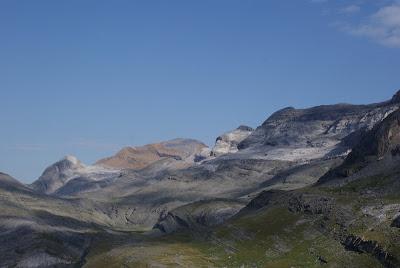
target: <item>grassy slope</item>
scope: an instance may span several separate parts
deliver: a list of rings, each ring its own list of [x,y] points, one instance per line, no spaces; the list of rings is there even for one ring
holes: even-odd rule
[[[181,233],[150,239],[145,237],[140,243],[118,243],[111,245],[109,241],[105,241],[89,254],[87,267],[238,267],[319,267],[323,265],[327,267],[383,267],[372,255],[347,251],[339,241],[334,239],[331,232],[325,228],[319,228],[324,216],[290,212],[283,204],[262,209],[227,221],[224,225],[202,233]],[[352,182],[344,187],[331,189],[318,187],[299,190],[299,192],[318,194],[334,198],[339,206],[345,207],[351,211],[353,220],[349,225],[347,230],[348,234],[356,235],[364,240],[377,241],[383,249],[398,258],[400,254],[400,229],[391,227],[391,214],[386,215],[383,220],[379,220],[375,217],[365,215],[361,210],[366,207],[382,207],[400,204],[400,196],[390,191],[377,196],[359,193],[368,191],[377,192],[384,187],[390,187],[396,179],[393,175],[367,178]],[[334,217],[326,222],[332,232],[336,227]],[[328,264],[322,264],[321,259],[325,260]]]
[[[320,257],[327,261],[329,267],[380,267],[379,263],[373,258],[367,255],[354,253],[344,250],[340,243],[316,230],[311,222],[314,220],[302,214],[295,214],[282,207],[275,207],[236,219],[230,221],[203,237],[187,233],[182,233],[155,239],[148,239],[136,244],[127,244],[116,247],[105,242],[89,255],[86,267],[151,267],[155,266],[178,267],[278,267],[320,267],[322,262],[317,259]]]

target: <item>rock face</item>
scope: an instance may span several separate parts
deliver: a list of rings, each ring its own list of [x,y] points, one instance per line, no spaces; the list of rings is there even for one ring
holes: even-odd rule
[[[240,126],[236,129],[225,133],[217,138],[214,146],[211,152],[211,156],[218,156],[229,153],[234,153],[238,151],[238,144],[244,140],[246,138],[254,131],[251,127],[245,126],[241,125],[243,126]]]
[[[395,156],[399,153],[400,137],[400,110],[398,110],[391,114],[384,120],[373,128],[370,132],[366,133],[362,138],[359,144],[355,146],[349,156],[347,161],[364,160],[370,157],[373,157],[377,160],[381,159],[389,153],[393,156]]]
[[[365,133],[362,136],[358,144],[353,149],[351,153],[347,157],[343,164],[333,170],[320,179],[319,182],[323,183],[338,177],[349,177],[365,168],[370,164],[374,164],[374,171],[380,171],[379,165],[383,168],[388,167],[398,162],[400,154],[400,110],[397,110],[388,116],[371,130]]]
[[[312,159],[346,153],[354,144],[349,144],[345,142],[345,138],[352,134],[354,139],[354,132],[371,129],[375,124],[381,121],[391,113],[399,108],[398,92],[391,100],[382,103],[367,105],[353,105],[347,104],[327,105],[304,109],[297,109],[290,107],[280,110],[272,115],[259,127],[238,145],[239,150],[262,150],[273,158],[289,160]]]
[[[236,214],[240,209],[244,207],[243,203],[235,201],[223,200],[211,200],[207,201],[203,201],[197,202],[177,208],[162,217],[158,223],[153,227],[165,233],[171,233],[183,229],[198,229],[215,226],[222,223],[229,218]]]
[[[145,168],[155,163],[166,159],[175,160],[174,163],[178,166],[186,166],[195,162],[203,160],[209,154],[208,147],[199,141],[188,139],[174,139],[174,140],[137,147],[125,147],[114,156],[99,160],[96,164],[111,168],[128,169],[133,169],[137,170]]]
[[[393,221],[391,225],[393,227],[400,228],[400,215],[396,217]]]
[[[87,180],[96,181],[109,177],[118,173],[118,170],[107,169],[103,167],[97,166],[87,166],[80,162],[76,157],[72,156],[66,156],[66,157],[45,169],[43,173],[31,186],[34,190],[40,193],[50,194],[54,193],[61,188],[71,181],[76,179],[83,178]]]
[[[377,241],[366,241],[361,238],[356,236],[350,235],[344,240],[343,244],[347,250],[354,251],[360,253],[367,253],[373,255],[376,259],[380,261],[384,267],[394,268],[399,266],[399,261],[392,255],[385,251],[383,247],[379,245]]]

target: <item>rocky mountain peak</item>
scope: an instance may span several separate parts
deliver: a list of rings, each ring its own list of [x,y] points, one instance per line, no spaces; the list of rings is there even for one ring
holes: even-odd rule
[[[286,107],[279,110],[275,112],[270,116],[267,119],[262,125],[264,125],[268,124],[268,122],[275,120],[280,120],[289,118],[294,116],[297,114],[299,110],[295,109],[296,108],[289,106],[291,107]]]
[[[47,193],[52,193],[65,184],[73,175],[75,173],[80,170],[86,168],[75,156],[67,155],[59,161],[53,164],[46,168],[40,177],[32,184],[32,188],[38,192]]]
[[[288,107],[280,110],[272,114],[269,118],[238,145],[239,150],[256,151],[262,152],[268,159],[275,160],[304,161],[324,157],[329,157],[347,154],[349,150],[354,144],[349,145],[342,141],[351,134],[368,130],[399,108],[400,102],[396,102],[400,99],[399,91],[390,101],[375,104],[365,105],[338,104],[332,105],[324,105],[303,109],[296,109],[292,107]]]
[[[46,168],[42,174],[30,187],[40,193],[53,194],[60,190],[65,186],[71,184],[71,182],[77,179],[96,182],[101,180],[105,178],[112,178],[119,175],[119,170],[115,169],[110,169],[103,167],[95,165],[85,165],[75,156],[68,155]]]
[[[242,125],[237,128],[231,131],[229,131],[217,137],[216,142],[211,152],[211,156],[218,156],[229,153],[234,153],[238,151],[238,144],[246,138],[254,131],[253,128],[243,125]]]
[[[204,150],[208,147],[197,140],[180,138],[168,141],[160,142],[137,147],[126,147],[119,151],[116,155],[99,160],[96,164],[110,168],[133,169],[140,170],[156,163],[162,160],[171,160],[171,167],[177,163],[174,162],[181,162],[177,165],[194,163],[197,156],[204,154]]]
[[[42,175],[46,175],[48,173],[59,172],[63,172],[69,170],[75,170],[80,168],[84,168],[85,166],[77,157],[70,155],[68,155],[63,158],[55,163],[46,168]]]
[[[391,100],[391,103],[400,103],[400,90],[398,90],[393,96]]]

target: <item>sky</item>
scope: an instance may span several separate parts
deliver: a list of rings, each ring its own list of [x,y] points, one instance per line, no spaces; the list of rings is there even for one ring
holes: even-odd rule
[[[302,108],[320,104],[347,103],[371,103],[389,99],[400,87],[400,2],[388,0],[200,0],[111,0],[107,1],[97,0],[0,0],[0,170],[28,184],[38,178],[45,167],[67,155],[75,155],[84,163],[90,164],[101,158],[112,155],[124,146],[135,146],[180,137],[198,139],[212,146],[217,136],[242,124],[258,127],[272,112],[287,106]]]

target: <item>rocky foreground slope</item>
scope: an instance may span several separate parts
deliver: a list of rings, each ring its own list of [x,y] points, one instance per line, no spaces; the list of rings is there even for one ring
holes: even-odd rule
[[[192,140],[180,139],[138,147],[125,148],[115,155],[88,167],[73,157],[67,157],[47,168],[39,179],[30,186],[25,186],[5,175],[0,175],[0,246],[0,253],[6,256],[0,263],[6,266],[18,264],[22,267],[34,266],[69,265],[96,267],[146,266],[221,267],[288,267],[292,266],[315,267],[326,264],[333,267],[397,267],[400,254],[398,224],[400,205],[398,193],[398,153],[399,143],[398,111],[400,104],[400,96],[398,92],[390,101],[369,105],[356,105],[342,104],[300,109],[289,108],[276,112],[255,130],[244,126],[221,135],[211,151],[202,143]],[[21,233],[26,237],[22,244]]]

